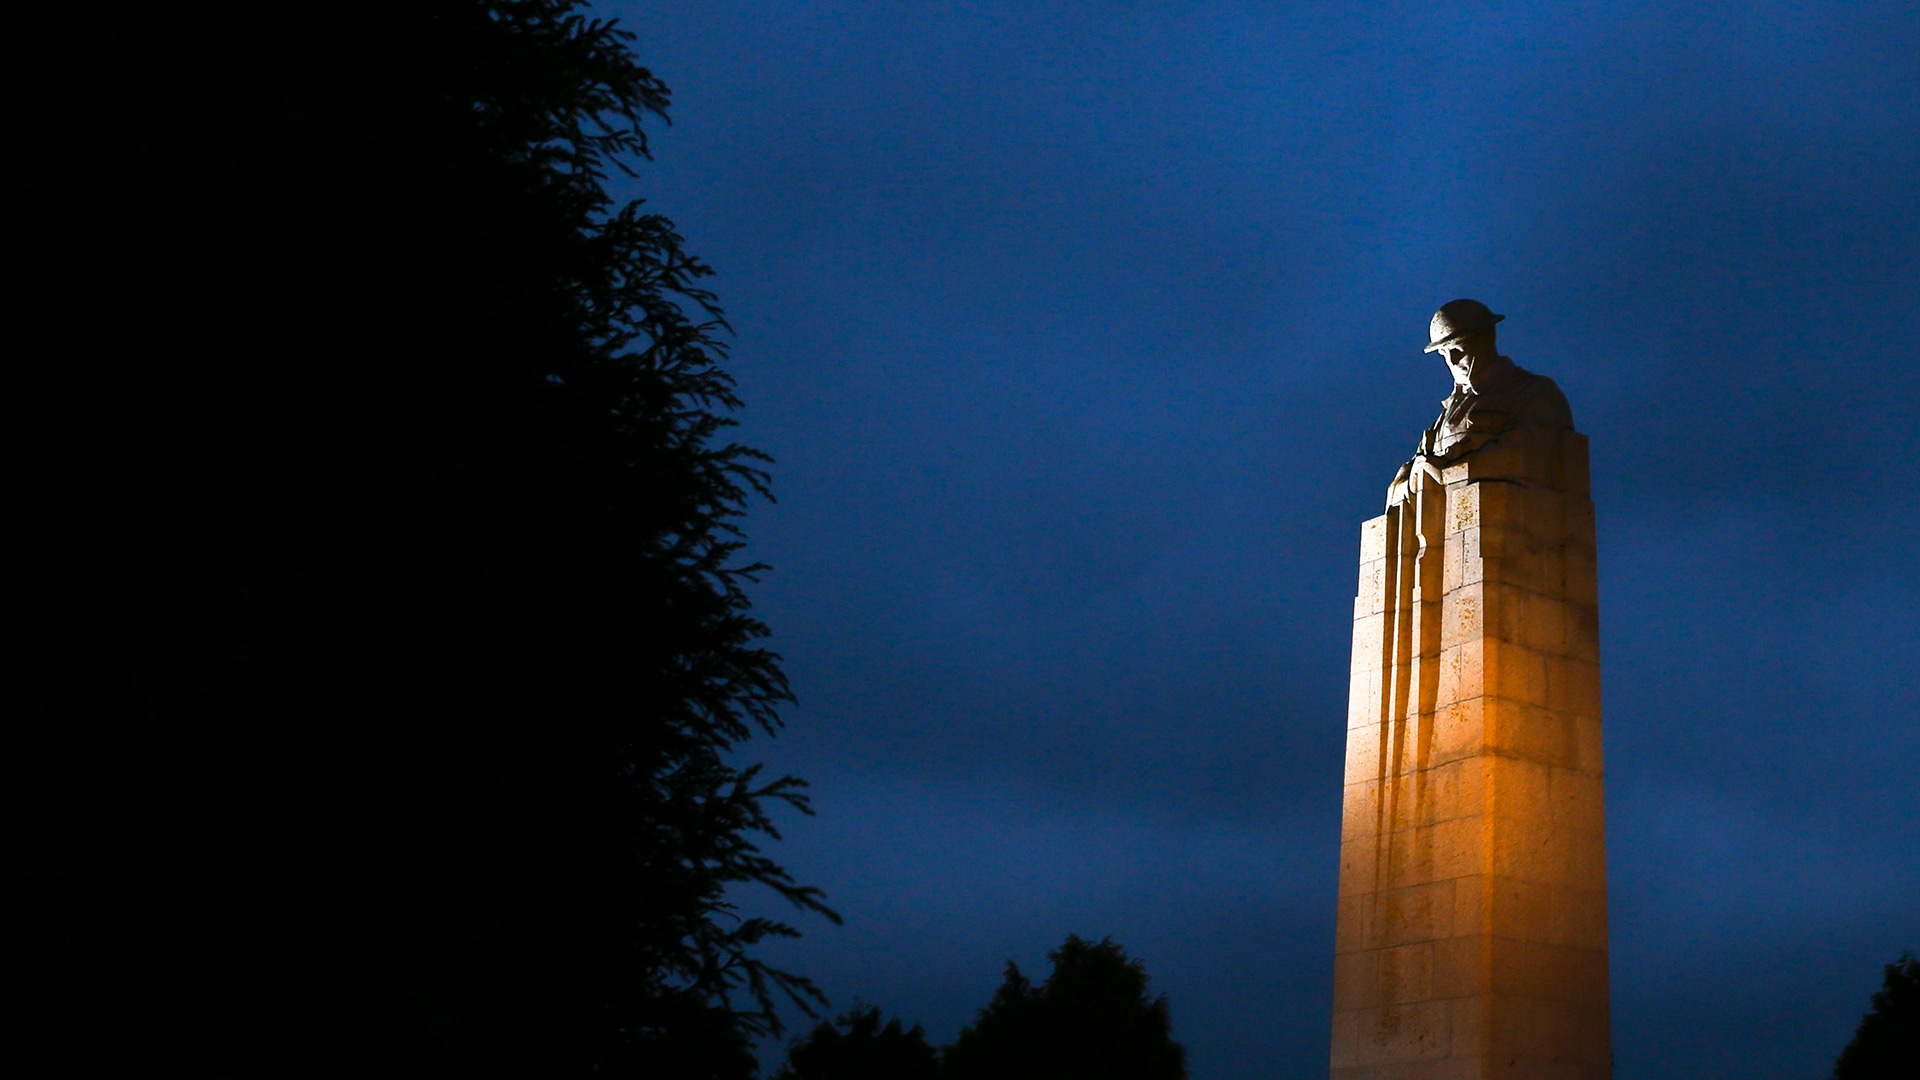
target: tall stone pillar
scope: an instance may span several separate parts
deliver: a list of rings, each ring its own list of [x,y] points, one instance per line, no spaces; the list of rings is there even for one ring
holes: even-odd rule
[[[1387,513],[1363,524],[1353,643],[1336,947],[1332,1064],[1333,1080],[1606,1080],[1611,1072],[1594,515],[1588,485],[1586,439],[1568,426],[1511,429],[1458,460],[1418,455],[1395,486]]]

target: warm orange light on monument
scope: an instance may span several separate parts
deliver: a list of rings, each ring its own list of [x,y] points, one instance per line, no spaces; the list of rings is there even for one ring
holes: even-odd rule
[[[1494,375],[1473,386],[1474,356],[1447,351],[1461,385],[1390,493],[1388,513],[1363,524],[1355,619],[1337,933],[1332,1069],[1334,1080],[1605,1079],[1611,1072],[1594,526],[1584,437],[1573,431],[1557,389],[1493,353],[1491,323],[1485,323],[1483,352]]]

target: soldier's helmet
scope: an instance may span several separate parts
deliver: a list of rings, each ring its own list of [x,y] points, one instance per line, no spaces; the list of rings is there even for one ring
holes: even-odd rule
[[[1488,307],[1479,301],[1464,298],[1451,301],[1441,306],[1432,317],[1430,324],[1430,341],[1424,351],[1433,352],[1450,342],[1482,330],[1489,330],[1506,316],[1493,313]]]

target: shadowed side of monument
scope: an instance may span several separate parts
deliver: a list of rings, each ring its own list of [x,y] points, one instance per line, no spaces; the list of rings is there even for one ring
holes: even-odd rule
[[[1355,623],[1337,929],[1332,1075],[1337,1080],[1466,1080],[1470,1078],[1602,1080],[1611,1074],[1594,520],[1587,479],[1587,441],[1566,423],[1513,425],[1507,424],[1453,459],[1422,451],[1396,481],[1387,513],[1363,524]]]

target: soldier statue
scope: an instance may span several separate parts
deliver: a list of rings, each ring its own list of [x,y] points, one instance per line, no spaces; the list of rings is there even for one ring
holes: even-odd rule
[[[1445,304],[1432,315],[1426,352],[1440,352],[1455,383],[1437,418],[1422,435],[1416,454],[1399,470],[1389,491],[1390,506],[1404,499],[1410,474],[1421,468],[1431,469],[1463,459],[1507,432],[1525,428],[1572,429],[1571,411],[1563,393],[1551,379],[1525,370],[1497,351],[1495,324],[1506,318],[1473,299],[1456,299]]]

